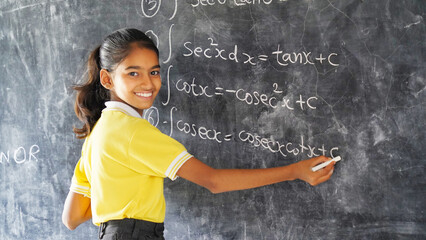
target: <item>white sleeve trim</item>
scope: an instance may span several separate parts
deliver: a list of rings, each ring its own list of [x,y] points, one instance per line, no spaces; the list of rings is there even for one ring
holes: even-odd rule
[[[169,166],[167,170],[166,171],[165,175],[174,181],[177,177],[176,174],[177,172],[183,164],[193,156],[186,151],[184,151],[176,157]]]
[[[72,192],[84,195],[86,197],[90,197],[88,198],[92,197],[90,195],[90,188],[88,187],[79,185],[72,183],[70,187],[70,191],[72,191]]]

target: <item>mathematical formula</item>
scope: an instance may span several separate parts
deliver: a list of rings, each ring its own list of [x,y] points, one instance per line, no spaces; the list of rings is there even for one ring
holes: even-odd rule
[[[207,38],[208,43],[207,47],[200,46],[196,46],[190,41],[183,43],[184,51],[181,56],[190,57],[204,58],[208,60],[212,60],[214,59],[224,61],[228,61],[246,65],[255,66],[263,62],[267,62],[269,61],[277,64],[277,66],[283,67],[287,67],[290,65],[313,65],[317,64],[324,65],[329,65],[333,67],[338,67],[337,58],[338,54],[333,52],[329,53],[314,53],[307,51],[301,51],[297,52],[291,51],[286,51],[282,49],[280,44],[277,44],[277,48],[268,53],[255,54],[242,51],[236,43],[231,49],[227,49],[219,45],[212,37]],[[168,58],[162,63],[168,63],[171,59],[173,50],[172,47],[173,46],[172,41],[174,23],[170,25],[168,35]],[[157,47],[159,47],[160,43],[158,36],[152,29],[145,32],[157,42]]]
[[[281,66],[287,66],[291,64],[312,65],[316,63],[323,64],[328,64],[332,66],[339,66],[339,64],[335,62],[336,53],[332,53],[324,54],[319,52],[317,56],[313,56],[312,52],[300,51],[302,52],[286,52],[280,48],[279,43],[277,48],[269,53],[263,54],[256,54],[256,55],[241,51],[236,43],[231,50],[220,47],[218,43],[211,38],[207,38],[210,43],[208,47],[196,46],[191,42],[185,42],[183,45],[185,49],[183,56],[188,57],[192,56],[209,59],[216,59],[238,63],[248,64],[254,66],[261,62],[265,62],[271,59]]]
[[[209,86],[204,86],[196,83],[196,79],[195,77],[190,81],[186,81],[182,79],[177,80],[173,87],[179,92],[182,92],[195,97],[204,97],[211,98],[221,96],[228,94],[234,97],[239,101],[246,103],[248,105],[263,105],[273,109],[280,108],[284,108],[288,110],[294,110],[297,108],[301,110],[316,110],[315,102],[319,99],[315,96],[305,97],[300,94],[297,100],[276,95],[284,93],[279,88],[278,83],[273,83],[272,86],[273,90],[268,94],[257,91],[248,91],[242,88],[234,89],[226,89],[222,87],[217,87],[213,88]],[[167,105],[170,100],[171,91],[170,78],[170,72],[174,65],[169,65],[167,73],[167,101],[162,104]]]
[[[272,109],[282,109],[286,111],[316,111],[319,97],[293,93],[291,97],[285,96],[277,83],[272,83],[269,89],[261,88],[264,90],[248,89],[240,87],[219,86],[217,82],[213,85],[199,83],[206,82],[194,77],[170,79],[173,66],[170,62],[177,54],[185,58],[203,59],[207,61],[219,61],[255,67],[264,63],[271,64],[281,68],[296,66],[327,65],[333,67],[339,67],[338,54],[333,52],[313,52],[305,49],[296,51],[284,49],[282,43],[278,43],[271,49],[262,50],[262,52],[251,52],[244,49],[241,44],[233,43],[223,46],[212,37],[208,37],[203,41],[185,41],[178,46],[181,52],[174,53],[173,31],[174,27],[173,23],[169,26],[168,39],[160,40],[155,31],[149,29],[146,33],[156,41],[158,47],[164,43],[169,46],[160,48],[168,51],[168,56],[162,63],[169,64],[166,77],[167,99],[162,102],[162,106],[168,106],[171,100],[171,92],[175,91],[196,98],[215,98],[222,97],[233,98],[238,102],[255,107],[256,106],[266,107]],[[161,123],[168,125],[170,137],[175,131],[207,141],[212,141],[221,144],[233,141],[238,141],[256,147],[264,149],[272,153],[277,153],[285,157],[290,156],[304,155],[311,157],[322,155],[334,156],[339,149],[336,147],[326,147],[322,144],[315,146],[306,143],[302,133],[298,142],[292,142],[280,140],[276,140],[272,137],[265,137],[245,129],[236,130],[228,133],[196,123],[179,119],[173,119],[173,113],[179,110],[175,107],[171,107],[169,114],[170,120]],[[222,5],[236,6],[257,5],[271,5],[274,0],[196,0],[188,2],[152,0],[148,1],[142,0],[141,4],[142,16],[153,19],[163,7],[167,16],[161,15],[172,20],[177,14],[179,4],[190,4],[192,8],[207,7]],[[160,123],[159,110],[153,107],[144,112],[144,118],[157,127]]]
[[[202,6],[211,6],[220,5],[231,4],[238,7],[249,5],[270,5],[274,0],[194,0],[189,4],[194,8]],[[162,0],[142,0],[140,6],[141,4],[141,9],[143,17],[151,18],[157,15],[162,7]],[[173,1],[167,1],[167,3],[172,4],[173,12],[168,19],[171,20],[176,16],[178,7],[178,1],[176,0],[172,3],[169,3]],[[285,0],[278,0],[281,1],[287,1]],[[185,1],[183,4],[187,4]]]
[[[272,0],[195,0],[194,3],[191,3],[191,6],[195,8],[195,7],[204,6],[208,6],[223,5],[227,3],[232,4],[233,4],[236,6],[256,5],[268,5],[272,3],[274,1]]]
[[[174,119],[174,112],[179,110],[175,107],[172,107],[169,113],[170,121],[164,121],[163,124],[169,124],[169,136],[173,136],[174,131],[178,131],[193,137],[197,137],[203,140],[213,141],[220,144],[236,140],[253,146],[262,148],[272,153],[280,153],[283,157],[292,156],[304,155],[310,158],[321,155],[329,155],[332,157],[337,156],[338,147],[325,147],[324,143],[319,146],[313,146],[306,143],[303,135],[300,136],[300,142],[280,141],[274,140],[274,136],[268,137],[263,137],[256,133],[245,130],[238,130],[238,132],[224,133],[222,131],[197,124],[184,121],[180,119],[178,120]],[[156,107],[152,107],[144,112],[144,118],[149,121],[153,125],[158,127],[160,115],[158,110]]]

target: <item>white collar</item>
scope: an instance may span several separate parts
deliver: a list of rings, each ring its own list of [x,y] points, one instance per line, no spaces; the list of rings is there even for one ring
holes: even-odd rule
[[[135,117],[142,118],[142,117],[135,109],[128,105],[124,103],[116,101],[107,101],[106,103],[105,101],[106,108],[102,111],[110,111],[115,110],[120,111],[128,115]]]

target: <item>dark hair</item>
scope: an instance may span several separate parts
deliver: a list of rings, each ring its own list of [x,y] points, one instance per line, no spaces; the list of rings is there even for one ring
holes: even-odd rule
[[[74,128],[73,130],[77,138],[81,139],[88,136],[99,118],[104,107],[104,103],[110,99],[109,91],[100,84],[100,70],[105,69],[110,72],[114,71],[117,65],[123,61],[127,57],[131,50],[131,44],[136,42],[138,47],[150,49],[156,52],[158,57],[159,52],[153,41],[142,32],[136,29],[125,28],[116,31],[106,37],[101,45],[94,49],[90,54],[87,62],[86,71],[82,78],[84,83],[73,87],[77,92],[74,108],[77,116],[84,124],[82,128]]]

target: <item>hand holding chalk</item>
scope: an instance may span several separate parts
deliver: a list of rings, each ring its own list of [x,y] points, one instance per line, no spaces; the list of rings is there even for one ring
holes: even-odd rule
[[[323,168],[327,166],[328,165],[333,162],[337,162],[341,160],[341,157],[339,156],[336,157],[328,161],[322,163],[312,168],[313,173],[314,172],[318,171],[318,170]]]
[[[326,168],[321,171],[313,172],[312,168],[318,165],[324,164],[324,162],[329,162],[330,158],[323,156],[320,156],[300,161],[290,165],[291,172],[293,173],[295,178],[306,182],[313,186],[315,186],[329,180],[329,179],[333,173],[333,166],[324,167]]]

